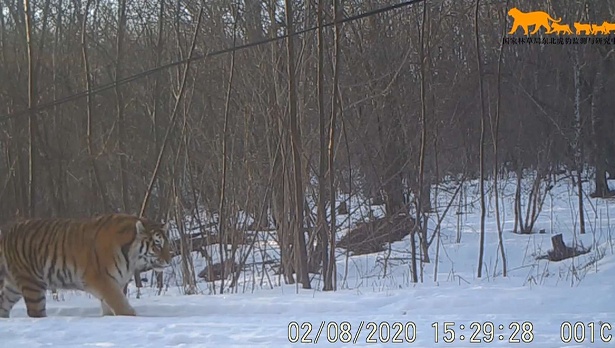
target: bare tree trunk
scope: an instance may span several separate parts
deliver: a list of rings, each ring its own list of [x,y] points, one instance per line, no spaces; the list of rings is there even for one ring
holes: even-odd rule
[[[115,76],[115,88],[114,88],[116,100],[117,126],[117,140],[119,163],[119,171],[122,208],[123,213],[128,211],[128,189],[126,179],[126,155],[124,143],[125,139],[124,110],[124,105],[123,96],[120,90],[120,86],[117,82],[121,77],[123,49],[123,40],[126,22],[126,0],[120,0],[118,8],[118,25],[116,43]],[[142,287],[141,277],[135,272],[135,284],[138,289]],[[127,290],[127,284],[124,289],[125,294]]]
[[[280,95],[281,85],[280,74],[283,70],[282,61],[277,45],[272,45],[271,52],[271,68],[268,73],[272,78],[271,87],[268,93],[267,106],[271,111],[267,129],[267,134],[273,146],[268,146],[268,155],[272,178],[271,187],[271,209],[277,236],[277,242],[280,247],[280,266],[279,273],[287,284],[294,284],[291,246],[291,237],[288,219],[288,210],[285,205],[285,200],[289,195],[287,189],[285,172],[287,164],[288,138],[285,134]],[[277,1],[271,0],[268,7],[270,18],[274,18],[279,10]],[[270,23],[268,35],[269,39],[274,39],[279,29],[276,21]]]
[[[93,147],[92,138],[93,112],[93,95],[87,94],[86,98],[87,108],[86,139],[87,149],[94,181],[92,186],[96,188],[98,195],[102,202],[102,210],[105,210],[109,208],[106,190],[103,189]],[[85,84],[86,91],[89,91],[91,87],[90,65],[88,56],[87,43],[87,24],[90,7],[92,0],[87,0],[85,9],[82,18],[82,28],[81,37],[82,57],[84,66]]]
[[[480,182],[479,186],[480,206],[481,210],[480,219],[480,230],[479,253],[477,278],[482,278],[482,269],[484,253],[485,231],[485,221],[486,209],[485,205],[484,174],[484,156],[485,134],[485,120],[484,95],[482,77],[482,65],[480,49],[480,41],[478,25],[479,6],[480,0],[476,0],[475,13],[475,32],[477,56],[478,76],[480,100],[481,120],[480,151],[479,152],[480,161],[479,168],[480,172],[479,177]]]
[[[337,113],[342,112],[339,106],[340,101],[339,90],[339,68],[340,56],[341,24],[342,10],[339,0],[334,0],[334,20],[335,24],[334,29],[334,58],[332,96],[332,106],[331,119],[329,133],[328,158],[328,165],[330,204],[329,250],[329,263],[325,279],[326,282],[325,287],[329,290],[336,290],[337,286],[336,275],[336,260],[335,256],[336,242],[336,200],[335,177],[334,159],[335,155],[335,131],[337,120]]]
[[[227,148],[230,116],[230,101],[233,83],[235,60],[235,52],[233,49],[231,56],[229,78],[225,104],[223,133],[222,146],[222,169],[220,187],[219,218],[218,235],[220,241],[219,245],[220,261],[221,265],[225,265],[225,261],[224,259],[226,242],[224,242],[226,237],[226,202],[227,198],[226,195],[228,159],[227,160],[228,152]],[[224,289],[225,271],[225,267],[221,267],[220,294],[222,294]],[[233,26],[233,48],[235,45],[236,39],[237,13],[235,15]]]
[[[608,127],[606,127],[603,114],[604,112],[601,106],[605,104],[603,97],[605,84],[605,76],[612,76],[608,68],[609,64],[607,58],[603,58],[601,62],[598,66],[593,84],[593,91],[590,96],[590,112],[592,137],[592,155],[595,168],[595,190],[591,196],[607,198],[613,195],[608,186],[606,175],[607,168],[606,164],[607,152],[609,145]]]
[[[413,233],[418,230],[420,233],[420,244],[422,257],[421,264],[425,261],[428,262],[429,258],[428,254],[427,235],[427,219],[423,218],[424,214],[424,200],[430,200],[430,195],[425,193],[424,183],[425,161],[425,156],[427,140],[427,119],[426,80],[426,75],[427,65],[429,61],[429,57],[425,52],[425,39],[428,16],[427,0],[423,4],[423,12],[420,37],[419,51],[421,62],[420,72],[421,80],[420,88],[421,108],[421,140],[419,158],[419,163],[416,222],[412,232]],[[416,262],[413,258],[413,273],[416,274]],[[421,282],[423,277],[422,266],[421,268]]]
[[[515,190],[514,207],[514,220],[513,233],[524,233],[523,230],[524,223],[523,222],[521,202],[521,187],[523,175],[523,170],[520,163],[516,162],[515,161],[516,186]]]
[[[28,179],[28,210],[27,215],[30,217],[35,217],[35,211],[36,203],[35,198],[37,189],[36,186],[37,182],[35,173],[36,167],[36,139],[37,117],[34,109],[36,96],[36,85],[34,63],[34,58],[32,38],[32,14],[29,0],[24,0],[24,16],[28,62],[28,107],[29,111],[28,116],[29,144]]]
[[[160,150],[159,118],[161,97],[160,89],[161,81],[160,83],[161,74],[157,74],[155,79],[154,94],[154,102],[152,115],[153,125],[154,146],[155,148],[154,157]],[[156,67],[161,65],[163,49],[164,25],[165,1],[160,1],[160,6],[158,18],[159,24],[158,29],[158,33],[156,48]],[[160,293],[163,286],[163,272],[156,272],[156,281]],[[159,205],[158,215],[162,215],[167,210],[166,204],[162,202]],[[165,192],[165,183],[161,180],[157,179],[160,188],[160,192]],[[144,215],[145,211],[141,214]]]
[[[300,128],[297,119],[297,96],[295,78],[296,74],[295,67],[294,40],[294,25],[292,0],[285,0],[285,5],[287,32],[289,36],[287,39],[288,78],[289,98],[289,117],[293,164],[294,180],[294,220],[295,244],[293,248],[298,267],[295,271],[299,282],[301,282],[304,289],[311,289],[307,265],[307,254],[304,231],[303,232],[304,218],[304,213],[303,209],[304,201],[302,177],[301,153],[301,137]]]
[[[321,273],[324,280],[323,291],[329,291],[333,290],[332,279],[328,278],[329,264],[327,228],[328,228],[326,218],[325,205],[327,165],[326,130],[326,124],[324,100],[324,52],[323,23],[324,11],[323,0],[318,0],[317,18],[318,24],[318,29],[317,33],[318,39],[318,65],[317,78],[318,98],[319,120],[319,143],[320,147],[319,168],[318,201],[317,214],[318,242],[317,246],[319,254],[321,253],[322,269]]]
[[[499,197],[498,174],[498,153],[499,131],[501,96],[501,70],[503,47],[504,40],[502,38],[498,55],[497,74],[497,83],[496,81],[497,95],[495,118],[492,128],[493,156],[494,156],[493,163],[494,196],[495,202],[495,207],[496,221],[498,233],[498,243],[502,261],[502,268],[503,276],[507,277],[507,265],[506,256],[504,248],[502,227],[500,214]],[[503,25],[503,30],[502,37],[506,36],[506,25]],[[507,2],[506,8],[508,8],[508,0]]]
[[[582,179],[582,172],[583,168],[582,157],[582,146],[581,142],[582,132],[581,99],[581,65],[579,53],[579,47],[574,46],[574,75],[575,97],[575,133],[573,142],[574,160],[576,171],[576,179],[578,199],[579,218],[580,228],[580,234],[585,234],[585,224],[583,200]]]
[[[434,201],[438,202],[438,195],[440,182],[439,181],[439,175],[438,148],[438,122],[439,121],[435,120],[434,125],[433,143],[434,155],[434,170],[435,184]],[[439,252],[441,241],[441,233],[440,222],[436,227],[434,232],[436,235],[436,246],[434,266],[434,282],[438,282],[438,272]],[[436,203],[436,207],[435,211],[438,221],[442,220],[439,214],[439,210]],[[432,93],[432,103],[435,109],[435,97]],[[428,244],[429,246],[433,240],[433,236]],[[455,197],[456,196],[452,196],[451,203],[452,203]],[[459,190],[461,185],[456,189]],[[444,213],[448,210],[449,205]]]
[[[126,20],[126,0],[120,0],[118,10],[118,22],[116,49],[115,79],[116,81],[115,90],[117,113],[117,124],[118,130],[117,134],[118,148],[118,152],[120,163],[119,173],[122,199],[122,211],[127,212],[129,208],[129,199],[128,186],[126,172],[126,156],[125,141],[126,137],[124,119],[124,99],[120,87],[117,82],[122,77],[123,51],[123,44],[125,32]],[[138,287],[141,287],[140,278],[135,280]]]
[[[160,152],[160,136],[159,123],[160,125],[159,115],[161,112],[161,83],[160,79],[162,74],[156,74],[154,85],[152,120],[153,124],[153,132],[155,152],[152,160],[155,161],[155,156]],[[162,61],[162,57],[164,46],[164,31],[165,1],[159,1],[160,7],[158,17],[158,28],[156,50],[155,66],[160,66]],[[163,180],[157,180],[161,192],[165,192]],[[161,204],[160,206],[158,214],[162,215],[165,210]],[[160,277],[163,274],[159,273]]]
[[[278,240],[277,241],[280,246],[281,271],[287,284],[294,284],[295,280],[293,276],[294,270],[292,258],[293,259],[291,247],[291,229],[289,225],[287,202],[288,195],[287,178],[285,174],[287,165],[286,160],[288,156],[287,138],[281,130],[279,140],[280,144],[279,149],[279,153],[273,156],[272,171],[273,180],[272,184],[273,188],[272,197],[272,207],[276,228]]]

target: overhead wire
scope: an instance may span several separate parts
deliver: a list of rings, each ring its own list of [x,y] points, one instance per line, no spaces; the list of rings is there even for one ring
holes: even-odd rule
[[[224,49],[203,54],[199,54],[180,60],[169,63],[126,77],[86,90],[63,97],[49,102],[38,104],[31,108],[24,109],[4,116],[0,116],[0,123],[10,120],[33,111],[39,111],[63,104],[72,101],[103,92],[116,87],[122,85],[144,78],[155,73],[193,61],[196,61],[250,48],[257,46],[274,42],[303,34],[319,29],[319,26],[312,27],[281,35],[237,46],[228,47]],[[426,0],[409,0],[375,9],[351,16],[342,18],[338,23],[345,23],[354,21],[401,8],[425,1]],[[323,28],[329,27],[335,25],[336,21],[332,21],[322,24]]]

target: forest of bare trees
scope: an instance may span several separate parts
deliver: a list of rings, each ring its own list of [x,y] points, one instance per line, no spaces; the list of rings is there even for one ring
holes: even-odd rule
[[[548,1],[436,0],[412,1],[402,7],[394,0],[161,0],[157,1],[57,0],[0,0],[0,224],[28,217],[73,217],[115,212],[142,214],[154,219],[175,221],[180,235],[191,233],[185,223],[187,215],[202,235],[215,235],[222,258],[235,259],[236,248],[224,248],[225,241],[234,246],[248,231],[273,231],[280,248],[280,271],[285,281],[310,288],[309,273],[323,273],[325,290],[336,289],[335,252],[336,206],[329,203],[354,194],[386,204],[386,215],[411,214],[417,223],[412,229],[413,281],[419,281],[416,262],[429,262],[428,246],[432,241],[423,221],[433,208],[430,186],[448,180],[496,181],[503,173],[515,173],[518,180],[532,172],[538,191],[556,173],[569,173],[571,181],[593,180],[595,191],[576,194],[610,197],[607,179],[615,176],[615,44],[504,44],[512,23],[506,12],[514,6],[526,11],[543,10],[567,22],[615,22],[615,1]],[[514,231],[532,232],[531,214],[524,214],[520,197]],[[176,253],[196,249],[183,237]],[[250,226],[240,227],[242,213],[255,220]],[[239,271],[233,275],[223,289],[235,284]],[[190,274],[189,259],[183,274]]]

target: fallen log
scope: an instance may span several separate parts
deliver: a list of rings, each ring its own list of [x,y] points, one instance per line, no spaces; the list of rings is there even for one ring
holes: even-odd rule
[[[189,249],[189,252],[200,252],[208,246],[218,244],[221,242],[228,245],[242,245],[249,244],[250,237],[243,233],[234,233],[231,235],[227,235],[223,238],[216,234],[203,235],[202,233],[195,233],[190,235],[185,235],[185,241]],[[180,237],[171,241],[171,243],[178,252],[176,253],[180,253],[182,241]]]
[[[415,222],[413,218],[404,214],[398,214],[391,217],[380,218],[367,222],[359,222],[355,227],[339,240],[337,247],[349,250],[355,255],[369,254],[385,250],[385,246],[389,243],[400,241],[411,232],[414,227]]]
[[[236,272],[239,266],[235,261],[231,259],[224,260],[224,265],[219,262],[211,265],[211,267],[207,266],[196,276],[203,279],[207,282],[211,282],[220,280],[223,278],[227,279],[231,275]]]

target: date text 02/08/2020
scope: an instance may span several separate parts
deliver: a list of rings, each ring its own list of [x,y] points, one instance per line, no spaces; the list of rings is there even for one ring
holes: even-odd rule
[[[320,342],[337,343],[414,343],[417,338],[417,325],[411,321],[390,323],[386,321],[379,322],[363,321],[354,326],[349,322],[322,321],[318,325],[307,322],[300,323],[293,321],[288,324],[288,339],[290,343],[316,343]],[[531,321],[500,323],[485,321],[466,324],[458,322],[433,322],[431,325],[434,343],[450,343],[457,342],[480,343],[502,342],[528,344],[534,342],[534,325]],[[562,343],[607,343],[613,341],[613,336],[611,332],[613,325],[607,322],[566,322],[561,322],[559,334]]]

